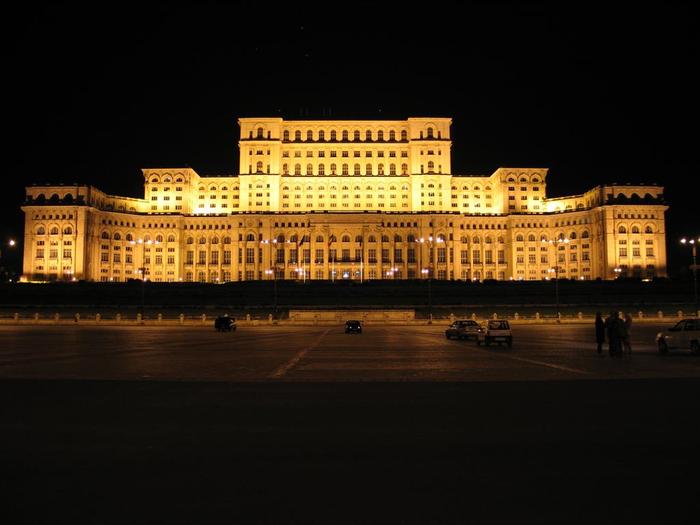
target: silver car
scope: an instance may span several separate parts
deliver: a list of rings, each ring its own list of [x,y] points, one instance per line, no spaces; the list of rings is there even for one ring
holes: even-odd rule
[[[657,334],[656,339],[659,353],[666,354],[669,349],[688,349],[695,354],[700,354],[700,319],[683,319],[674,326],[664,331]]]

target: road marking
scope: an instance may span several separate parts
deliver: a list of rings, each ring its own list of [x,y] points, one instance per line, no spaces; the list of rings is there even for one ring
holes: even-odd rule
[[[279,367],[268,376],[272,379],[277,379],[282,377],[299,363],[300,360],[311,350],[319,345],[321,341],[332,328],[328,328],[311,344],[299,352],[287,363]]]
[[[542,361],[536,360],[513,356],[508,355],[496,354],[506,358],[525,362],[552,368],[575,373],[587,375],[589,374],[589,372],[582,370],[555,364],[550,363]],[[486,352],[485,349],[481,351]]]

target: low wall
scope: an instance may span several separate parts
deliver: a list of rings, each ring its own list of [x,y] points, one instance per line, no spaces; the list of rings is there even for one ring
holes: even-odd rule
[[[343,323],[348,320],[359,320],[365,323],[378,323],[407,322],[415,320],[415,310],[329,310],[289,310],[289,320],[293,322],[310,323],[324,323],[328,322],[339,323]]]

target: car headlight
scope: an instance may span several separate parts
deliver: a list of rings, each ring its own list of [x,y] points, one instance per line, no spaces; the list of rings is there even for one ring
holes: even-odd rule
[[[664,334],[662,332],[658,332],[656,336],[656,340],[658,341],[664,338]]]

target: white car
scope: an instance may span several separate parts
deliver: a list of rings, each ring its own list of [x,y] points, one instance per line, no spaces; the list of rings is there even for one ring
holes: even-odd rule
[[[508,320],[496,320],[490,320],[483,326],[481,328],[477,336],[477,345],[481,345],[482,343],[488,346],[492,343],[505,343],[508,347],[512,347],[512,333]]]
[[[656,339],[659,353],[666,354],[669,349],[677,348],[678,349],[690,349],[693,354],[700,354],[700,319],[683,319],[674,326],[664,331],[657,334]]]

